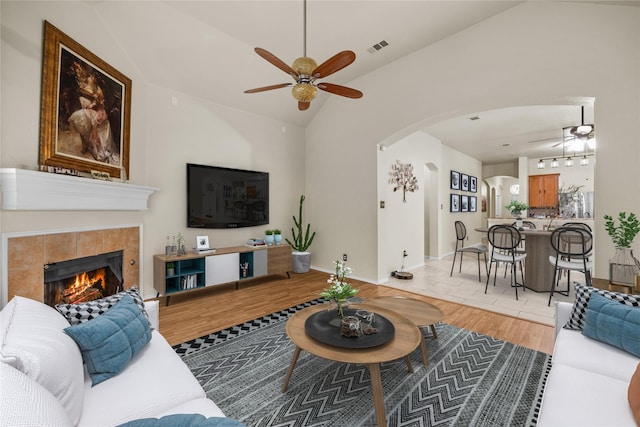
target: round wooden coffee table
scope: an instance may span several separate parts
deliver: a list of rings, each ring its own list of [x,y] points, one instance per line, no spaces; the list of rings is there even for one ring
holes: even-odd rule
[[[343,348],[321,343],[308,335],[305,329],[305,322],[312,315],[322,310],[326,310],[330,306],[323,304],[303,309],[295,314],[287,321],[286,328],[287,335],[296,346],[291,362],[282,387],[282,392],[286,391],[288,384],[301,350],[325,359],[340,362],[362,364],[367,365],[370,375],[376,422],[379,427],[386,427],[386,416],[380,370],[380,363],[391,361],[403,358],[408,367],[409,373],[413,371],[408,355],[420,344],[420,332],[410,320],[394,311],[382,307],[365,304],[352,304],[352,308],[371,311],[380,314],[392,323],[395,329],[394,337],[388,342],[379,346],[368,348]]]
[[[437,333],[435,328],[435,324],[443,320],[444,315],[439,308],[429,303],[416,299],[399,296],[385,296],[376,298],[366,301],[371,305],[381,307],[395,311],[406,317],[416,325],[420,331],[420,344],[424,366],[428,365],[428,358],[425,338],[421,328],[429,326],[434,337],[437,338]]]

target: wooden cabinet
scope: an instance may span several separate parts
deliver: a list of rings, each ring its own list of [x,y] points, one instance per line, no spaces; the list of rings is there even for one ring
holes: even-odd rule
[[[546,174],[544,175],[533,175],[529,176],[529,206],[532,208],[554,208],[558,206],[558,188],[559,174]]]
[[[207,287],[228,283],[236,282],[236,289],[241,281],[268,275],[288,275],[292,268],[291,254],[292,250],[289,245],[277,245],[257,248],[241,246],[217,249],[214,254],[199,254],[193,253],[181,256],[154,255],[154,288],[165,297],[167,305],[172,294],[201,290]]]

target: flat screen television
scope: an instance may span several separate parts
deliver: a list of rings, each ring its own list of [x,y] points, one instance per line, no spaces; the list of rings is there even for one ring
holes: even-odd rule
[[[219,167],[193,164],[187,163],[187,209],[188,227],[195,228],[231,228],[248,227],[269,224],[269,173],[263,172]]]

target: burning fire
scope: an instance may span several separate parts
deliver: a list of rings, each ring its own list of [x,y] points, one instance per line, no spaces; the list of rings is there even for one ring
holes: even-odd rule
[[[97,299],[102,298],[102,291],[104,287],[105,279],[105,269],[99,269],[94,271],[93,271],[91,276],[86,272],[76,274],[75,281],[69,283],[62,293],[62,298],[65,304],[75,304],[75,303],[91,301]]]

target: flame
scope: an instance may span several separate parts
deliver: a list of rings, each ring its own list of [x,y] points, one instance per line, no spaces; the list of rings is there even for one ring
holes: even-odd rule
[[[106,278],[105,268],[92,271],[92,276],[86,272],[77,273],[74,281],[68,284],[62,294],[62,298],[65,303],[74,304],[74,303],[90,301],[102,297],[102,290],[104,286]]]

